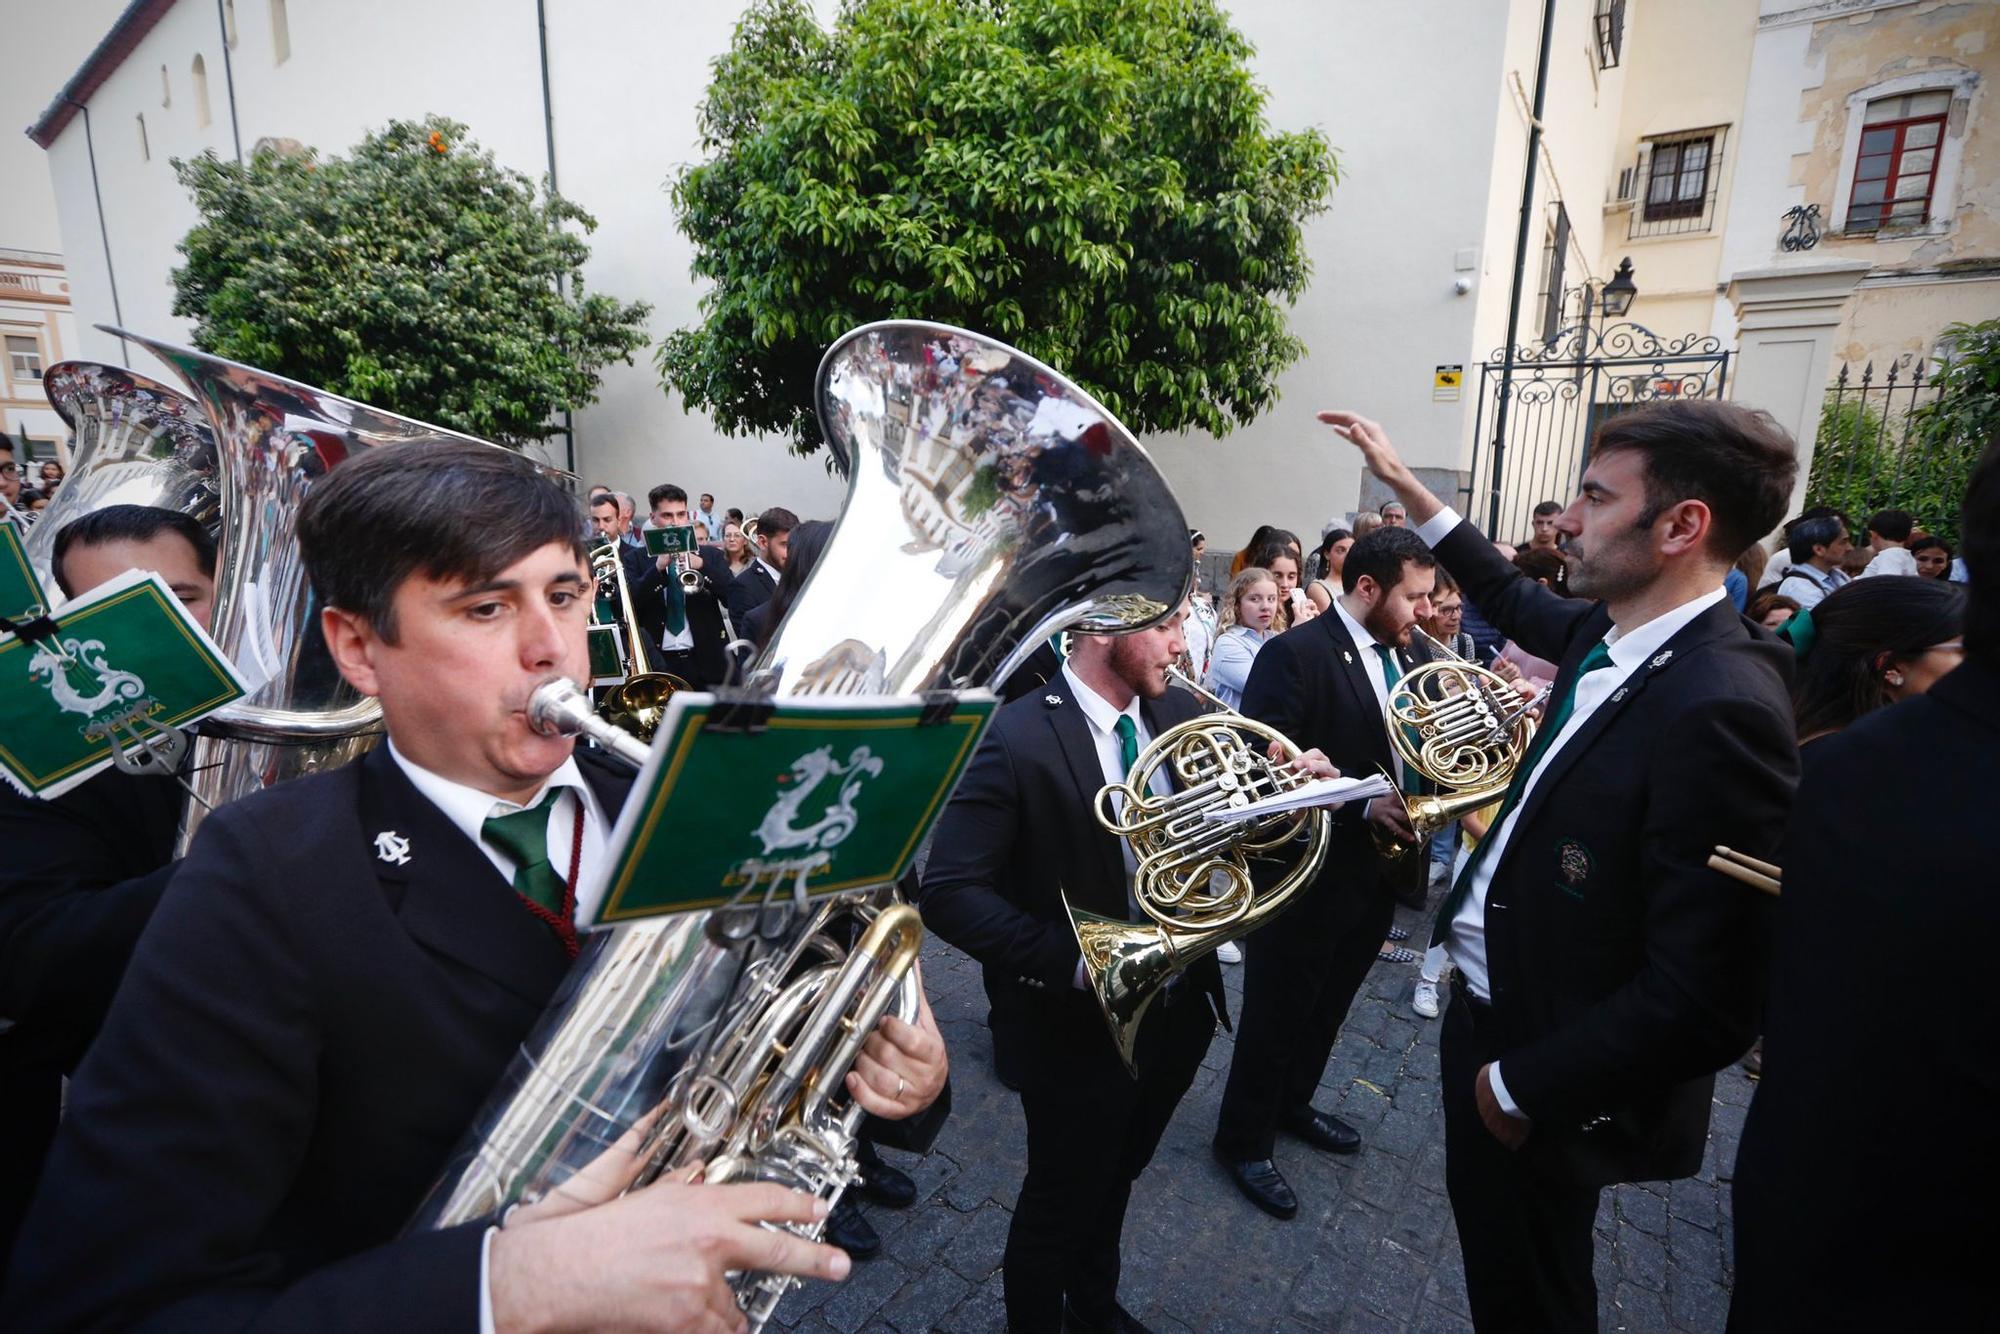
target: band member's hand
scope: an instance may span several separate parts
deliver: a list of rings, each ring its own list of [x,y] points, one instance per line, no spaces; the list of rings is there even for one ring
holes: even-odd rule
[[[612,1145],[539,1200],[514,1206],[503,1215],[506,1227],[565,1216],[616,1198],[630,1188],[649,1161],[648,1151],[653,1130],[665,1109],[663,1103],[639,1119]],[[670,1179],[684,1184],[699,1179],[699,1167],[674,1174]]]
[[[1480,1067],[1475,1079],[1475,1103],[1482,1122],[1491,1134],[1510,1150],[1518,1150],[1527,1139],[1532,1124],[1528,1119],[1509,1116],[1501,1107],[1492,1087],[1491,1076],[1493,1066],[1490,1062]]]
[[[1513,687],[1523,700],[1533,700],[1541,693],[1540,688],[1536,683],[1520,675],[1517,667],[1515,677],[1510,678]]]
[[[1302,752],[1287,767],[1302,772],[1313,780],[1339,778],[1340,772],[1320,748],[1312,748]],[[1273,741],[1267,749],[1267,757],[1274,762],[1283,761],[1285,752],[1281,743]]]
[[[908,1024],[892,1015],[885,1016],[864,1044],[846,1081],[850,1094],[865,1111],[889,1120],[905,1119],[927,1109],[941,1093],[948,1077],[949,1065],[945,1044],[923,991],[920,965],[913,973],[921,1000],[916,1024]]]
[[[1414,843],[1416,838],[1414,831],[1409,821],[1406,804],[1399,795],[1392,793],[1374,798],[1367,807],[1366,818],[1372,825],[1403,843]]]
[[[1406,466],[1380,424],[1350,410],[1319,411],[1317,418],[1358,448],[1368,469],[1392,489],[1405,507],[1411,525],[1422,525],[1438,513],[1444,506]]]
[[[1496,659],[1492,666],[1491,670],[1502,679],[1511,683],[1520,683],[1523,679],[1522,671],[1518,664],[1505,659]]]
[[[502,1334],[557,1328],[722,1332],[747,1330],[747,1323],[724,1276],[731,1271],[755,1270],[835,1280],[846,1278],[852,1265],[845,1252],[760,1223],[809,1223],[825,1217],[825,1204],[811,1195],[767,1183],[700,1185],[664,1181],[566,1217],[509,1226],[494,1236],[488,1258],[488,1286],[496,1331]]]

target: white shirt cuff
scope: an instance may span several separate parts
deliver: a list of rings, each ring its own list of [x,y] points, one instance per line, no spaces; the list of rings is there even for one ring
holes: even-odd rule
[[[486,1228],[486,1236],[480,1239],[480,1334],[494,1334],[494,1292],[488,1268],[496,1236],[500,1236],[500,1228]],[[1498,1081],[1500,1066],[1494,1066],[1494,1075]]]
[[[1417,528],[1417,536],[1428,546],[1434,547],[1441,539],[1452,531],[1463,519],[1451,507],[1446,506],[1430,519]]]
[[[1523,1120],[1529,1119],[1514,1100],[1507,1089],[1502,1078],[1500,1064],[1496,1062],[1491,1065],[1489,1079],[1492,1091],[1501,1110],[1510,1117]]]

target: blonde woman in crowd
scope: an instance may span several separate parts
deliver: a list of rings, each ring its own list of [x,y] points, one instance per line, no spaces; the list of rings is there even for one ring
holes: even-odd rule
[[[1237,707],[1257,652],[1275,633],[1280,609],[1279,587],[1271,571],[1260,566],[1248,566],[1233,580],[1220,608],[1222,627],[1213,651],[1204,686],[1232,708]]]

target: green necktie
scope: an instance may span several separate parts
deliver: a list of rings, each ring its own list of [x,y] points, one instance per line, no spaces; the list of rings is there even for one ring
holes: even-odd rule
[[[1120,744],[1120,765],[1125,776],[1129,778],[1137,762],[1139,750],[1135,723],[1129,715],[1121,713],[1116,720],[1114,730]]]
[[[559,787],[550,789],[536,806],[486,819],[482,826],[482,837],[494,847],[507,854],[517,865],[512,886],[521,896],[552,913],[561,913],[566,890],[566,881],[550,863],[548,848],[548,826],[551,808],[565,790]]]
[[[1385,696],[1392,695],[1400,679],[1400,667],[1393,650],[1390,646],[1377,643],[1372,646],[1382,661],[1384,676]],[[1400,789],[1405,795],[1422,795],[1422,780],[1406,763],[1399,766],[1401,774]]]
[[[665,589],[665,627],[672,636],[678,636],[686,629],[686,594],[681,584],[678,572],[670,568]]]
[[[1582,678],[1592,672],[1612,665],[1608,645],[1600,639],[1588,652],[1562,694],[1548,708],[1527,756],[1514,773],[1502,804],[1489,826],[1487,834],[1471,850],[1440,909],[1433,932],[1433,944],[1442,939],[1471,885],[1475,872],[1506,821],[1512,813],[1539,761],[1561,732],[1574,711],[1576,689]]]

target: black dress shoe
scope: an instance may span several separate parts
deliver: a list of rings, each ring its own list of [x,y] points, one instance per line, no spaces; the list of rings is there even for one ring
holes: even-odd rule
[[[1354,1128],[1333,1115],[1309,1107],[1286,1115],[1281,1123],[1283,1129],[1319,1149],[1336,1154],[1353,1154],[1361,1147],[1361,1137]]]
[[[915,1184],[909,1175],[881,1160],[870,1151],[864,1151],[860,1157],[859,1166],[860,1176],[853,1188],[870,1201],[892,1208],[904,1208],[913,1203],[917,1194]]]
[[[1271,1160],[1236,1161],[1218,1156],[1218,1160],[1241,1192],[1261,1210],[1279,1219],[1290,1219],[1296,1215],[1298,1208],[1297,1197]]]
[[[1110,1316],[1091,1320],[1080,1315],[1066,1297],[1064,1301],[1062,1327],[1063,1334],[1151,1334],[1151,1330],[1120,1306],[1114,1304]]]
[[[862,1262],[874,1258],[882,1249],[881,1237],[847,1196],[843,1196],[832,1208],[823,1237],[825,1242],[846,1251],[853,1261]]]

